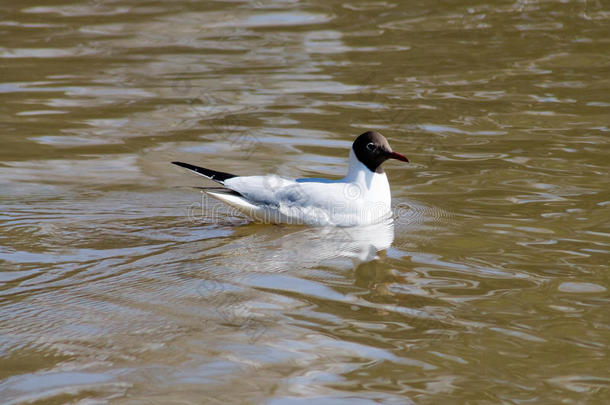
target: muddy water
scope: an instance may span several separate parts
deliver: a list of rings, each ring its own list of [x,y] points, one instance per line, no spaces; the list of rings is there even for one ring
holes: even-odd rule
[[[243,2],[25,1],[0,4],[0,397],[3,403],[313,403],[494,403],[603,404],[609,396],[609,307],[610,185],[608,169],[610,110],[609,10],[599,1],[406,2],[282,1]],[[317,229],[255,224],[190,188],[204,183],[167,162],[178,159],[240,174],[340,177],[344,173],[350,141],[366,129],[380,130],[412,164],[386,164],[393,195],[395,222],[361,230]]]

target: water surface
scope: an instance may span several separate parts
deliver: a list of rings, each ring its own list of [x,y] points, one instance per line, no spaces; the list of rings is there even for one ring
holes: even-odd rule
[[[610,93],[609,12],[600,1],[555,1],[479,2],[317,1],[205,2],[27,0],[0,4],[0,326],[0,397],[3,403],[322,403],[391,404],[604,403],[609,395],[609,164]],[[204,183],[167,162],[181,160],[240,174],[276,173],[297,177],[341,177],[346,169],[348,149],[354,137],[370,128],[383,132],[394,148],[409,157],[411,164],[386,163],[395,209],[395,223],[364,230],[319,229],[255,224],[190,188]]]

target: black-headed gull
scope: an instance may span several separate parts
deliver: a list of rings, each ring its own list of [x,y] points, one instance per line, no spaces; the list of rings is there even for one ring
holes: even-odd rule
[[[255,220],[270,223],[304,224],[326,226],[350,226],[371,224],[383,221],[391,216],[391,194],[387,177],[381,166],[388,158],[408,162],[406,157],[392,150],[386,138],[377,132],[369,131],[357,137],[352,146],[349,156],[349,168],[346,176],[338,180],[332,180],[316,178],[290,179],[275,175],[253,176],[240,176],[212,170],[181,162],[172,162],[218,183],[224,187],[203,188],[207,194],[234,207]]]

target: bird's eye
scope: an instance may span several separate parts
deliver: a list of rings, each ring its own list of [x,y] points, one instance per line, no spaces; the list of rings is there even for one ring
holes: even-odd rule
[[[376,148],[375,147],[374,143],[371,142],[366,145],[367,150],[372,151]]]

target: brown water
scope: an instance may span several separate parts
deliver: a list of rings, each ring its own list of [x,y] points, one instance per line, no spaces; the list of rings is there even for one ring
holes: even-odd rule
[[[0,397],[3,403],[210,403],[559,404],[602,404],[610,398],[610,274],[610,175],[610,10],[600,1],[407,2],[389,1],[264,1],[252,2],[19,0],[0,3]],[[204,199],[191,187],[204,182],[167,163],[177,159],[240,174],[339,177],[344,173],[350,141],[368,128],[384,133],[394,148],[411,158],[411,165],[386,164],[396,209],[394,227],[362,232],[253,224],[221,205]]]

